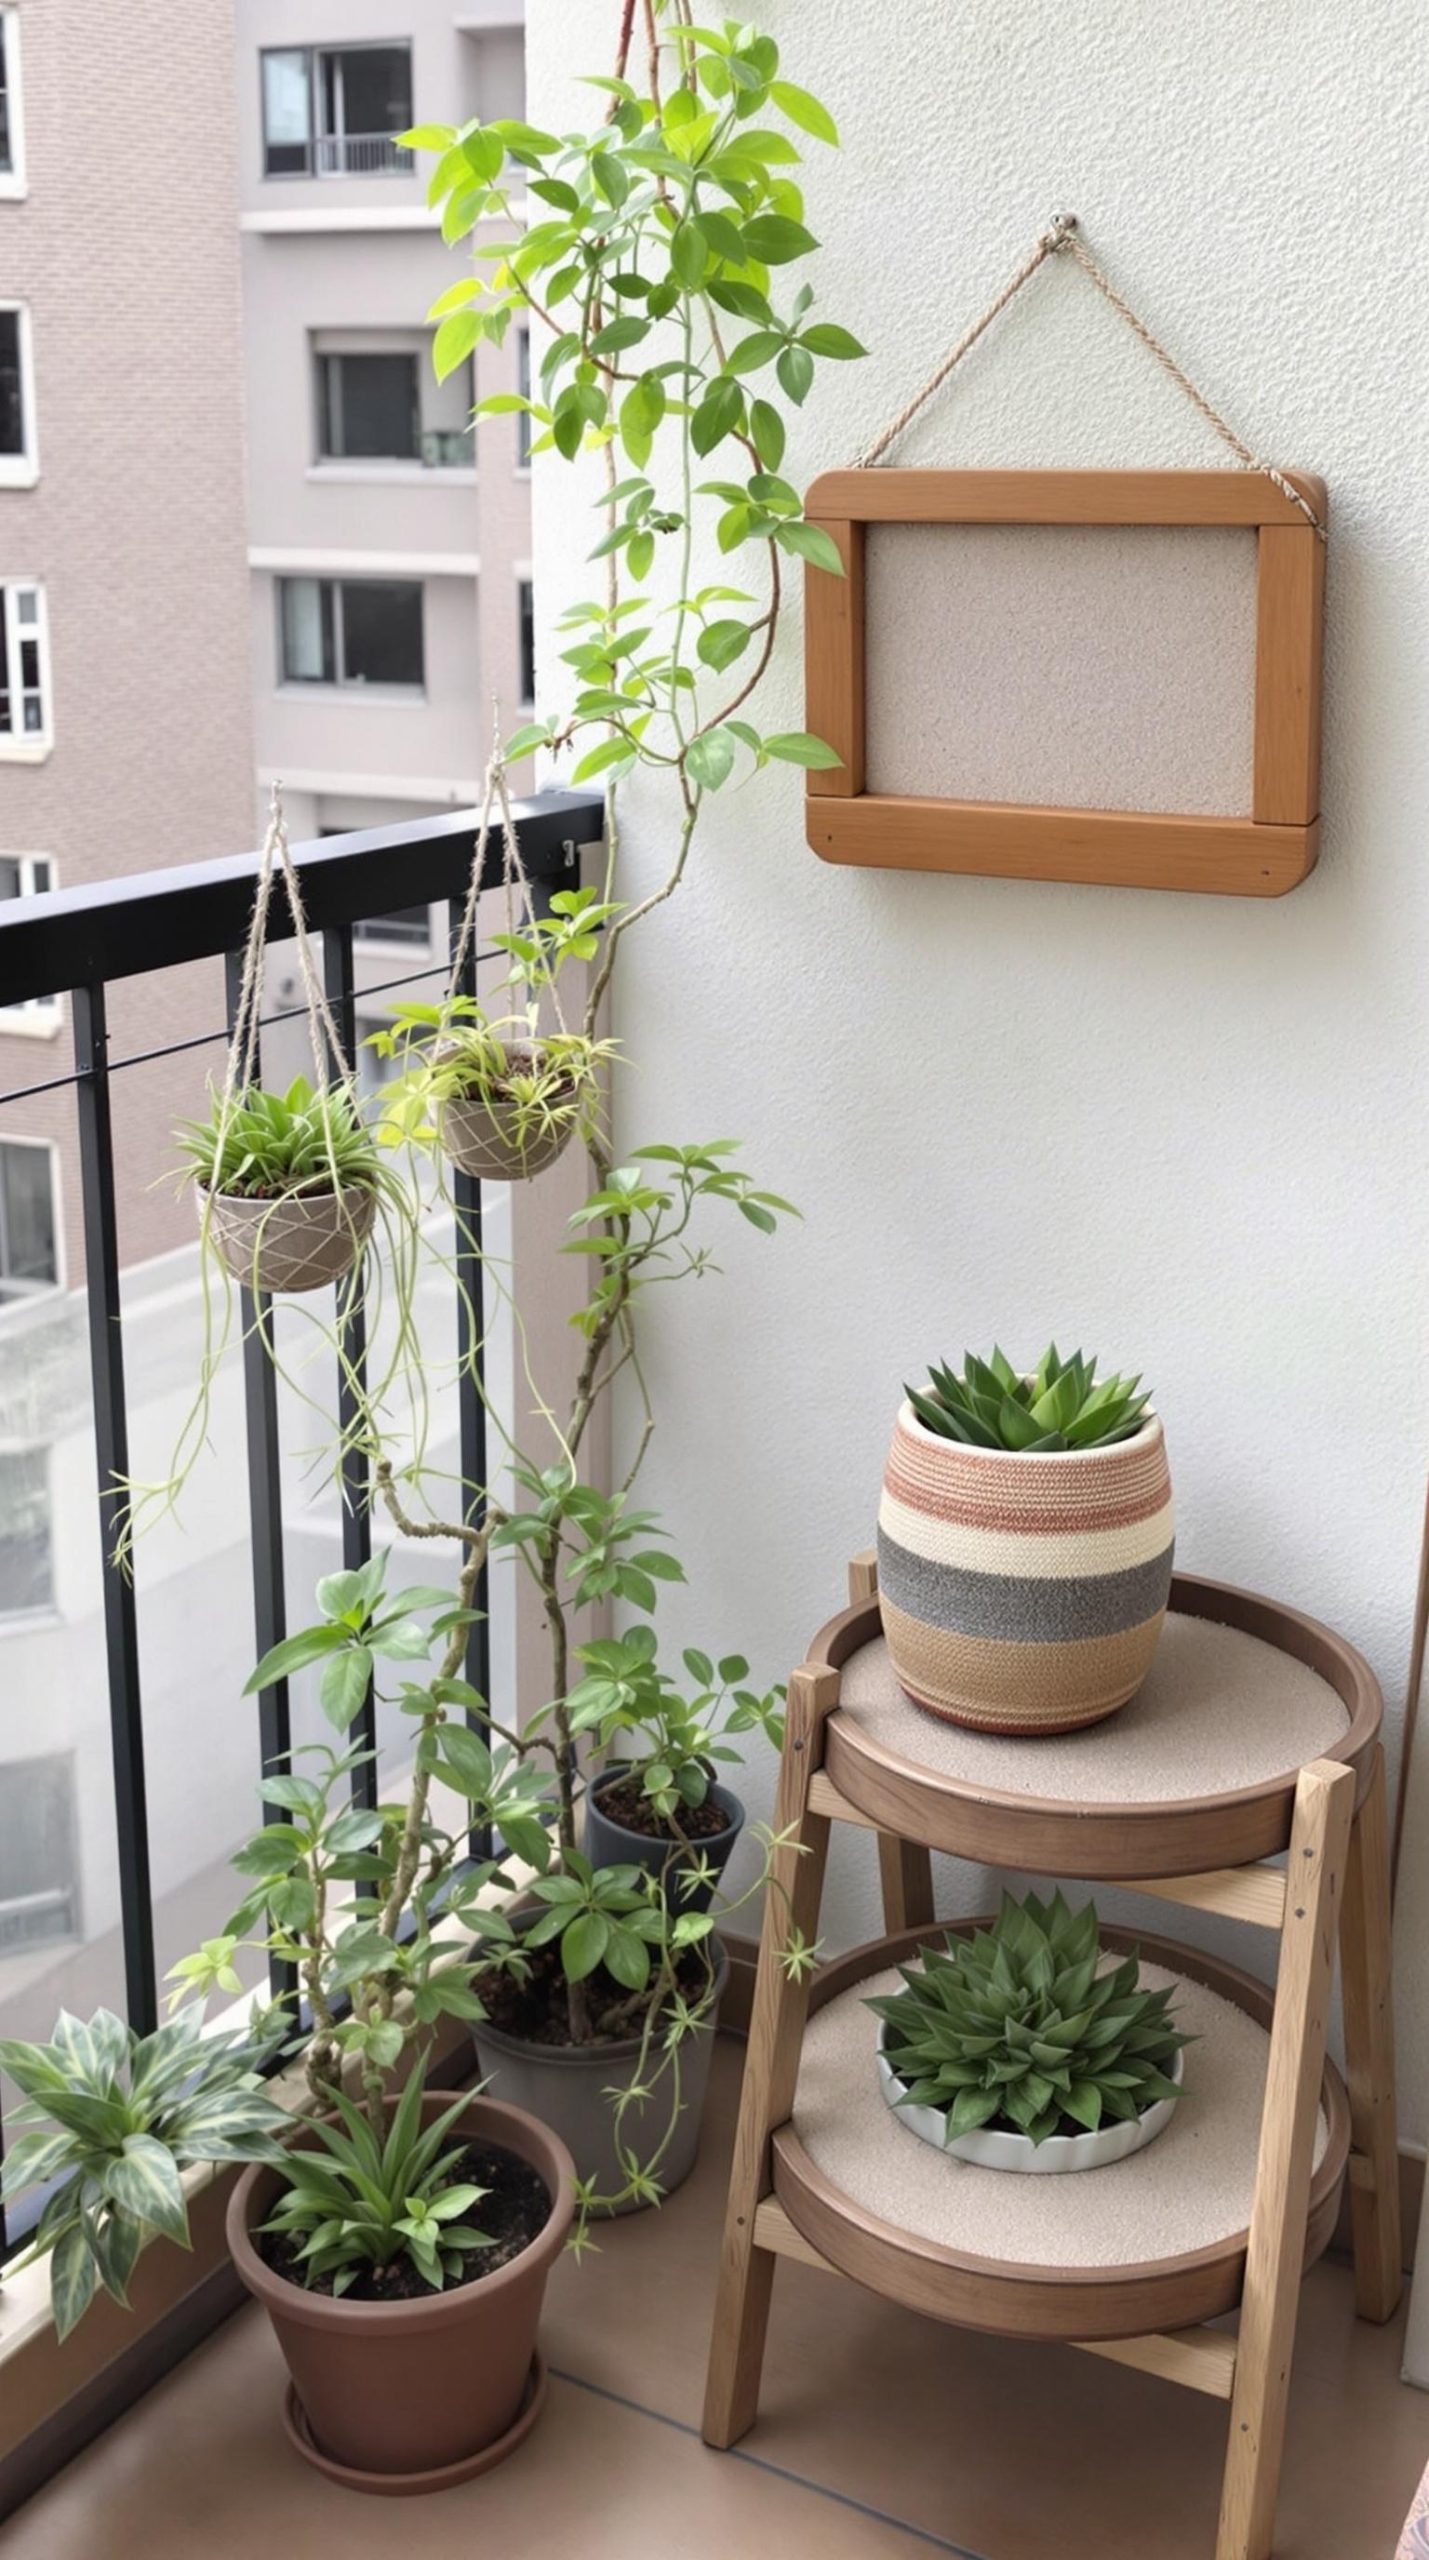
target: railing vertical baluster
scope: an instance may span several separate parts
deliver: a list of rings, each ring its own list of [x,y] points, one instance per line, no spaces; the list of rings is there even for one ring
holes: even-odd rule
[[[344,1569],[358,1569],[368,1561],[372,1553],[371,1483],[368,1459],[362,1451],[345,1447],[341,1471],[341,1532]],[[356,1063],[356,1023],[352,925],[327,928],[323,936],[324,989],[336,1020],[347,1061]],[[365,1284],[360,1283],[351,1291],[347,1316],[342,1330],[338,1385],[339,1420],[344,1439],[352,1425],[367,1372],[367,1316]],[[351,1788],[354,1802],[367,1808],[376,1805],[378,1794],[375,1684],[369,1680],[366,1696],[348,1737],[352,1744],[374,1755],[352,1772]]]
[[[277,1377],[262,1338],[272,1330],[272,1298],[240,1288],[240,1297],[255,1647],[258,1658],[285,1639],[287,1631]],[[291,1768],[290,1699],[286,1678],[258,1692],[258,1717],[262,1776]],[[224,959],[229,1025],[235,1017],[245,955],[231,951]],[[292,1997],[297,1985],[294,1969],[274,1956],[269,1959],[270,1986],[275,1999]],[[264,1802],[264,1821],[287,1821],[287,1809]],[[251,1066],[255,1077],[262,1073],[256,1041]]]
[[[484,1367],[485,1309],[480,1178],[453,1170],[453,1189],[457,1218],[455,1265],[458,1280],[459,1410],[460,1467],[463,1489],[463,1519],[471,1508],[471,1487],[487,1487],[488,1451],[487,1420],[483,1396],[474,1373],[478,1362]],[[484,1563],[472,1600],[481,1617],[467,1632],[466,1679],[489,1701],[491,1669],[488,1569]],[[477,986],[476,935],[461,972],[460,993],[475,995]],[[489,1828],[479,1826],[470,1835],[471,1853],[478,1859],[492,1854]],[[453,951],[459,936],[465,899],[450,901],[450,929]],[[467,1721],[481,1730],[482,1719],[470,1713]]]
[[[76,1087],[89,1337],[99,1495],[101,1561],[127,2012],[130,2025],[143,2036],[158,2023],[153,1903],[147,1814],[136,1597],[132,1580],[114,1559],[117,1487],[129,1471],[105,990],[102,980],[73,990]]]

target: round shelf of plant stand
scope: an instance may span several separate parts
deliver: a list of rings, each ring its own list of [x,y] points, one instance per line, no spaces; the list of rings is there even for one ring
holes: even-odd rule
[[[970,2329],[1046,2339],[1100,2340],[1188,2327],[1236,2308],[1241,2293],[1268,2061],[1272,1992],[1237,1969],[1167,1939],[1107,1928],[1109,1946],[1141,1949],[1152,1982],[1176,1977],[1183,2025],[1200,2040],[1186,2049],[1186,2089],[1166,2130],[1146,2150],[1093,2171],[1046,2177],[1012,2175],[941,2156],[900,2123],[882,2096],[874,2062],[879,2021],[863,2002],[898,1985],[895,1968],[936,1932],[925,1927],[861,1946],[822,1971],[813,1986],[792,2117],[773,2137],[774,2193],[797,2232],[835,2268],[895,2302]],[[1349,2105],[1337,2071],[1325,2064],[1304,2264],[1321,2255],[1332,2234],[1349,2147]]]
[[[1361,1801],[1371,1780],[1383,1704],[1374,1674],[1355,1648],[1313,1618],[1235,1586],[1177,1574],[1158,1652],[1143,1688],[1115,1717],[1054,1739],[998,1736],[964,1729],[917,1706],[902,1692],[883,1639],[876,1595],[842,1612],[819,1632],[806,1659],[840,1672],[840,1699],[824,1726],[823,1772],[839,1794],[881,1830],[950,1854],[1008,1869],[1097,1880],[1178,1877],[1251,1862],[1283,1851],[1289,1840],[1296,1783],[1302,1766],[1324,1756],[1356,1768]]]

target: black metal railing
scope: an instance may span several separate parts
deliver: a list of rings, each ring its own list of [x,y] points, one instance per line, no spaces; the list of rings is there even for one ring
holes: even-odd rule
[[[112,1056],[105,1003],[113,981],[223,956],[231,1017],[260,858],[253,855],[138,875],[0,904],[0,1008],[64,994],[73,1002],[73,1069],[0,1094],[0,1106],[72,1087],[76,1106],[123,1967],[128,2020],[142,2034],[157,2024],[159,2004],[147,1811],[138,1619],[134,1584],[114,1559],[114,1486],[130,1469],[111,1102],[113,1079],[129,1069],[228,1038],[225,1021],[192,1038]],[[354,973],[354,925],[400,908],[445,905],[453,945],[466,899],[476,838],[470,811],[293,846],[309,928],[321,934],[326,989],[350,1056],[356,1039],[355,1003],[432,976],[442,962],[358,989]],[[261,1655],[286,1636],[283,1509],[276,1378],[244,1292],[243,1356],[255,1653]],[[486,1413],[476,1368],[484,1333],[480,1182],[457,1174],[457,1309],[462,1359],[458,1387],[461,1473],[468,1484],[486,1480]],[[601,835],[602,803],[590,794],[550,792],[516,805],[521,862],[535,905],[580,880],[580,848]],[[371,1552],[370,1490],[357,1452],[345,1461],[341,1526],[343,1565],[359,1566]],[[286,1766],[292,1737],[286,1681],[257,1698],[257,1773]],[[344,1421],[366,1358],[366,1311],[359,1296],[348,1323],[339,1378]],[[485,1697],[491,1680],[485,1592],[469,1639],[468,1678]],[[274,882],[268,933],[278,943],[292,932],[282,880]],[[500,827],[489,840],[482,886],[499,887],[505,871]],[[370,1693],[353,1738],[371,1748],[377,1736]],[[375,1801],[375,1763],[353,1773],[359,1801]],[[263,1016],[263,1029],[298,1015],[295,1009]],[[274,1994],[293,1989],[275,1969]],[[0,2207],[0,2253],[8,2240]]]

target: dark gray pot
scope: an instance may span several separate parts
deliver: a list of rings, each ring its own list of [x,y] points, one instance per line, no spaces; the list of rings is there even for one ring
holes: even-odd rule
[[[585,1798],[585,1854],[594,1868],[633,1863],[664,1879],[667,1906],[676,1912],[703,1912],[709,1908],[717,1882],[729,1860],[745,1820],[745,1809],[737,1796],[715,1782],[710,1785],[709,1798],[725,1816],[726,1829],[699,1842],[698,1847],[715,1871],[715,1881],[686,1895],[678,1890],[678,1877],[693,1861],[671,1845],[631,1830],[603,1813],[598,1799],[601,1786],[626,1774],[628,1763],[613,1763],[595,1775]]]
[[[483,2020],[472,2028],[484,2094],[525,2109],[568,2146],[579,2178],[595,2181],[597,2194],[612,2194],[627,2182],[616,2153],[614,2109],[606,2091],[633,2080],[641,2046],[637,2037],[583,2048],[546,2046],[525,2042]],[[651,2098],[626,2112],[621,2139],[644,2166],[651,2165],[665,2195],[675,2191],[690,2174],[697,2156],[720,2001],[728,1978],[729,1958],[720,1940],[709,1940],[716,1964],[715,1999],[708,2024],[684,2039],[681,2048],[680,2111],[671,2127],[672,2097],[668,2074],[659,2079]],[[633,2201],[616,2209],[622,2214],[643,2208]]]

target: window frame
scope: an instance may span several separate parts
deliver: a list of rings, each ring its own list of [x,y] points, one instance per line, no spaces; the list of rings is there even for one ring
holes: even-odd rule
[[[426,579],[418,577],[380,576],[345,577],[340,573],[280,573],[274,578],[279,690],[291,689],[304,694],[320,692],[332,697],[351,696],[384,702],[427,698]],[[421,672],[416,680],[372,682],[347,675],[344,591],[351,586],[398,587],[413,590],[418,596]],[[291,674],[287,663],[284,601],[286,588],[305,583],[331,592],[332,674],[314,678]]]
[[[26,167],[20,23],[19,10],[13,6],[0,6],[0,43],[3,47],[4,89],[8,112],[11,160],[10,169],[0,169],[0,199],[20,199],[28,194]]]
[[[15,313],[17,320],[22,436],[21,451],[14,455],[0,454],[0,487],[33,487],[39,476],[38,442],[31,311],[28,303],[15,297],[0,296],[0,315]]]
[[[60,1151],[53,1139],[6,1131],[0,1138],[0,1157],[6,1147],[43,1152],[48,1161],[50,1205],[54,1248],[55,1280],[14,1282],[4,1270],[3,1257],[5,1248],[3,1180],[0,1180],[0,1322],[6,1311],[62,1291],[66,1285],[64,1227]]]
[[[536,680],[535,653],[534,582],[529,570],[520,570],[516,579],[517,600],[518,708],[528,712],[534,710]],[[530,677],[529,690],[525,684],[528,673]]]
[[[323,167],[320,145],[370,139],[391,140],[388,136],[353,135],[346,127],[345,85],[340,72],[334,84],[338,114],[344,119],[340,128],[329,133],[325,126],[323,65],[331,59],[363,51],[406,52],[408,89],[415,117],[414,46],[411,35],[369,37],[348,41],[266,45],[258,48],[259,92],[259,136],[263,179],[280,181],[413,175],[417,166],[413,152],[395,152],[391,162],[371,168]],[[270,142],[267,125],[264,62],[270,54],[302,55],[306,63],[307,127],[303,168],[274,170],[267,165]]]
[[[0,1037],[55,1037],[64,1023],[64,998],[56,993],[47,996],[27,999],[12,1005],[0,1005]],[[11,862],[18,866],[22,880],[16,896],[20,899],[46,894],[59,886],[57,863],[52,855],[33,851],[0,853],[0,863]],[[41,863],[47,866],[49,877],[41,888],[34,879],[34,866]],[[0,909],[11,902],[0,896]]]
[[[12,698],[21,692],[18,676],[19,652],[24,638],[33,638],[38,646],[40,726],[33,730],[0,727],[0,761],[37,762],[47,758],[54,745],[53,695],[46,588],[43,580],[27,574],[13,573],[0,577],[0,615],[3,619],[4,656],[8,691]],[[28,592],[37,599],[34,624],[20,624],[17,599]]]
[[[514,471],[517,477],[529,479],[531,471],[531,451],[534,421],[529,410],[518,410],[515,414],[516,438],[516,456]],[[529,327],[518,325],[515,333],[516,347],[517,395],[527,400],[531,398],[532,360],[531,333]]]
[[[422,355],[416,347],[328,347],[316,342],[313,347],[316,392],[315,407],[315,461],[318,467],[352,471],[384,466],[422,471]],[[330,450],[334,406],[345,407],[344,398],[334,403],[329,368],[355,361],[400,362],[410,368],[413,401],[412,420],[412,449],[406,454],[363,454],[340,453]]]

